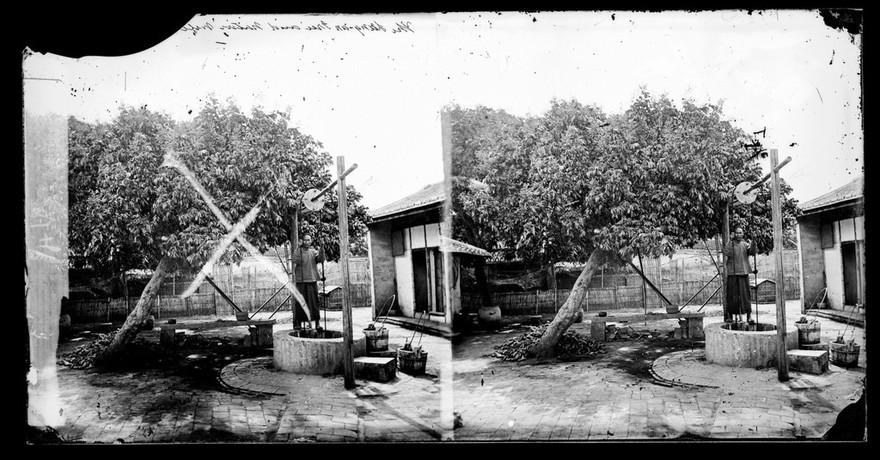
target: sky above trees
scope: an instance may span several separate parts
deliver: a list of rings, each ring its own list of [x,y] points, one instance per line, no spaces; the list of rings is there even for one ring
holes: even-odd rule
[[[643,86],[653,94],[664,94],[677,104],[687,97],[699,104],[723,102],[724,114],[745,131],[767,130],[764,145],[794,159],[782,175],[793,188],[792,196],[802,202],[843,185],[863,173],[860,61],[861,36],[827,26],[817,10],[733,11],[695,12],[666,11],[653,13],[617,11],[545,13],[466,13],[398,15],[252,16],[196,16],[183,30],[148,50],[130,56],[70,58],[37,54],[24,60],[26,110],[37,112],[55,111],[87,121],[108,120],[122,104],[164,112],[176,120],[190,120],[211,92],[221,101],[231,97],[245,112],[254,106],[290,112],[291,124],[321,142],[332,156],[346,156],[346,164],[360,164],[348,181],[364,194],[364,204],[375,209],[443,178],[439,112],[448,102],[467,107],[483,105],[521,116],[544,113],[553,99],[574,99],[616,114],[631,104]],[[358,29],[352,26],[375,23],[383,28]],[[323,21],[327,26],[305,30]]]

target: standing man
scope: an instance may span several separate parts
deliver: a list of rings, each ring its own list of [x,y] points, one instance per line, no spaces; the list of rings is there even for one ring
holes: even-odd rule
[[[744,232],[741,227],[737,227],[730,241],[723,251],[728,275],[727,282],[726,307],[728,312],[735,322],[742,322],[742,313],[746,313],[748,323],[752,324],[751,315],[751,308],[749,276],[753,271],[749,263],[748,256],[756,254],[756,247],[754,242],[743,240]]]
[[[316,330],[320,327],[320,318],[317,282],[320,278],[317,269],[317,263],[325,261],[325,254],[323,248],[315,249],[311,247],[312,243],[312,236],[307,234],[302,238],[299,250],[292,258],[295,265],[295,274],[296,286],[305,299],[311,318],[315,323]],[[305,312],[298,303],[295,309],[293,321],[294,328],[300,328],[303,322],[308,322]]]

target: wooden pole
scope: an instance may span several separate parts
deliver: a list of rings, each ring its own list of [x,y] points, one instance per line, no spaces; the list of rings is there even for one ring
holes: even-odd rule
[[[291,229],[289,233],[290,257],[290,281],[292,286],[296,287],[296,280],[295,275],[296,265],[295,260],[297,256],[299,247],[299,205],[298,203],[292,213],[291,222]],[[292,322],[296,315],[296,302],[291,296],[291,312]],[[306,307],[304,310],[308,310]]]
[[[729,313],[727,305],[727,283],[728,277],[727,262],[727,258],[724,254],[724,250],[722,250],[722,267],[723,271],[722,284],[722,297],[721,301],[725,323],[731,321],[732,317]],[[728,200],[725,206],[725,210],[723,218],[722,231],[722,248],[726,248],[729,242],[730,230],[729,226],[730,210],[730,202]]]
[[[645,283],[668,305],[673,305],[665,296],[646,276],[640,269],[633,264],[631,260],[625,261],[639,274]]]
[[[647,289],[644,277],[643,279],[642,287],[643,301],[643,305],[645,314],[647,315]],[[644,272],[642,258],[639,251],[638,253],[639,264],[643,274]],[[661,277],[661,283],[662,281],[662,275]]]
[[[779,177],[777,165],[778,159],[777,149],[770,149],[771,177],[771,199],[774,243],[773,249],[776,263],[776,284],[777,334],[778,343],[777,350],[777,358],[778,380],[784,382],[789,380],[788,368],[787,349],[785,344],[786,332],[785,303],[783,268],[783,237]]]
[[[777,173],[784,166],[791,161],[791,157],[787,157],[784,161],[778,164],[777,166],[773,167],[771,173],[766,174],[765,176],[743,192],[745,194],[747,194],[758,187],[769,179],[770,179],[772,174]]]
[[[242,313],[242,310],[234,303],[233,299],[230,299],[213,281],[210,276],[206,276],[205,279],[221,296],[226,302],[234,308],[237,312]]]
[[[349,174],[359,166],[357,164],[353,164],[352,166],[340,174],[338,179],[333,181],[311,198],[311,202],[319,198],[334,188],[337,184],[339,179],[343,179]]]
[[[250,311],[254,311],[253,310],[256,304],[257,292],[257,278],[256,267],[252,267],[252,270],[249,270],[249,276],[251,280],[251,284],[252,292],[250,306]]]
[[[127,281],[127,276],[125,272],[124,271],[122,275],[123,283],[123,292],[125,297],[125,301],[127,314],[131,312],[130,302]]]
[[[427,225],[423,225],[423,240],[425,253],[426,273],[426,285],[427,305],[426,307],[428,312],[432,311],[433,302],[432,289],[433,278],[431,275],[431,269],[430,258],[428,248],[426,230]]]
[[[684,259],[679,259],[676,264],[676,277],[679,288],[677,303],[679,305],[682,303],[685,280]]]
[[[347,209],[347,197],[345,183],[345,168],[343,156],[337,156],[338,181],[338,205],[340,260],[343,289],[342,295],[343,337],[345,346],[343,351],[344,371],[344,385],[346,389],[355,389],[353,354],[352,345],[353,341],[349,270],[349,247]]]

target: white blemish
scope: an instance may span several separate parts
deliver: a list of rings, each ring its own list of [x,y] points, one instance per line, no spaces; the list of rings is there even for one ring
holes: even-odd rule
[[[257,260],[258,265],[268,270],[278,281],[284,285],[298,303],[302,306],[307,318],[311,321],[309,310],[302,295],[289,280],[287,274],[278,266],[265,257],[250,243],[242,235],[244,229],[256,216],[259,211],[259,204],[252,209],[244,219],[234,226],[228,220],[214,203],[212,198],[196,179],[194,174],[179,160],[173,152],[166,152],[162,166],[175,168],[188,180],[223,226],[229,232],[217,248],[211,260],[205,264],[191,284],[180,297],[189,297],[201,284],[207,274],[206,268],[211,268],[218,258],[235,239]]]
[[[36,385],[38,378],[37,370],[33,367],[31,367],[27,375],[27,380],[30,386],[31,385]]]
[[[29,371],[27,377],[29,385],[28,390],[28,424],[37,427],[45,426],[58,427],[65,424],[58,385],[56,370],[53,365],[39,369],[32,367]]]

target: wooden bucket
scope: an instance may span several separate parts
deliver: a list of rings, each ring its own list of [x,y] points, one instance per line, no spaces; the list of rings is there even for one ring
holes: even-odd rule
[[[423,351],[418,356],[411,350],[398,349],[398,366],[400,371],[410,375],[420,375],[425,373],[427,357],[428,353]]]
[[[497,306],[483,306],[478,309],[478,322],[483,327],[491,330],[500,328],[501,324],[501,309]]]
[[[816,344],[820,342],[821,324],[817,321],[809,321],[807,322],[796,322],[795,324],[798,330],[799,342],[801,345],[808,344]]]
[[[379,329],[363,329],[366,339],[366,349],[368,352],[375,351],[387,351],[389,344],[389,336],[387,328],[382,327]]]
[[[830,343],[831,361],[835,364],[844,367],[852,367],[857,366],[860,349],[860,345],[853,343],[852,344],[845,342],[843,343],[835,342]]]

